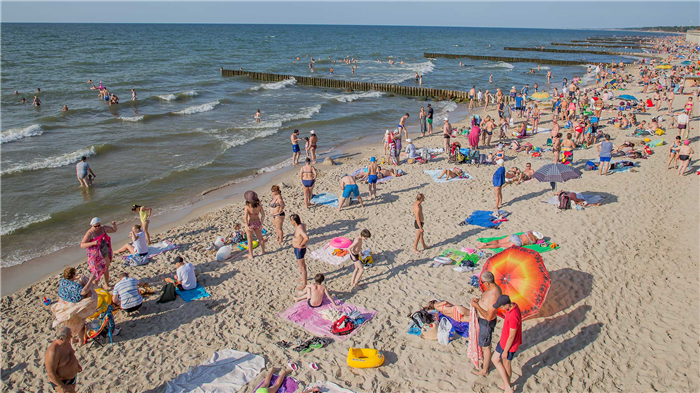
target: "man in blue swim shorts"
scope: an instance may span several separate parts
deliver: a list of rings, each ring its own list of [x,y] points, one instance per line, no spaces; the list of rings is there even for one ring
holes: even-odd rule
[[[292,160],[293,158],[293,166],[296,166],[299,162],[300,154],[299,139],[299,130],[297,129],[296,128],[291,136],[291,139],[293,155]]]
[[[356,197],[362,207],[364,207],[363,201],[360,196],[359,188],[356,183],[354,178],[348,174],[344,174],[344,175],[341,179],[341,188],[343,189],[341,198],[339,200],[339,206],[338,210],[339,212],[342,208],[346,199],[350,199],[350,203],[352,196]]]
[[[402,130],[404,134],[404,139],[406,139],[408,138],[407,131],[405,124],[405,122],[408,118],[409,117],[409,113],[405,113],[405,114],[400,120],[398,126],[399,134]]]
[[[369,193],[370,195],[369,200],[376,198],[376,184],[377,186],[379,168],[376,162],[376,157],[370,157],[370,163],[368,167],[368,174],[367,178],[369,186]]]

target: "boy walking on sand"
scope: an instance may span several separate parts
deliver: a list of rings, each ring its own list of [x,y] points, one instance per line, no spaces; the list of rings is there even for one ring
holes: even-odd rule
[[[414,221],[414,226],[416,230],[416,235],[414,243],[414,252],[419,255],[420,253],[417,248],[419,241],[420,241],[424,250],[429,248],[424,241],[424,217],[422,209],[422,202],[426,199],[423,193],[417,195],[416,201],[413,205]]]
[[[369,193],[370,195],[369,200],[376,198],[376,190],[378,178],[379,168],[376,162],[376,158],[371,156],[370,160],[370,164],[368,166],[368,174],[367,179],[369,186]]]
[[[306,232],[306,228],[305,224],[302,224],[299,215],[295,214],[291,214],[290,220],[295,228],[292,241],[293,250],[301,273],[301,278],[298,280],[302,282],[297,289],[300,290],[304,289],[307,283],[307,268],[305,262],[306,246],[309,240],[309,238]]]
[[[370,231],[364,228],[359,235],[348,248],[350,256],[355,268],[352,275],[351,284],[351,289],[357,287],[360,279],[365,270],[360,259],[360,254],[362,251],[362,244],[363,240],[369,239],[371,235]]]

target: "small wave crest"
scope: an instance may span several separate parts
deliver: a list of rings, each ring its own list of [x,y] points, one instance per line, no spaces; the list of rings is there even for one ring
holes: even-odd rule
[[[188,107],[182,110],[174,112],[173,113],[181,115],[187,115],[205,112],[213,110],[216,105],[220,104],[219,100],[212,102],[199,105]]]
[[[171,94],[157,95],[155,97],[158,99],[165,101],[171,101],[179,99],[197,96],[198,94],[196,91],[192,90],[188,91]]]
[[[329,95],[324,95],[326,98],[335,100],[342,103],[346,103],[355,101],[359,99],[368,98],[375,98],[380,97],[384,95],[384,93],[377,91],[368,91],[370,92],[355,93],[351,94]]]
[[[145,115],[139,115],[141,116],[125,117],[119,117],[118,119],[123,121],[132,122],[137,122],[143,120],[145,117]]]
[[[488,65],[485,67],[490,68],[506,68],[507,70],[511,70],[515,68],[515,66],[509,63],[501,61],[496,62],[498,63]]]
[[[27,163],[22,163],[6,166],[0,173],[1,175],[5,175],[28,171],[39,170],[43,169],[56,168],[76,163],[80,160],[82,156],[90,157],[96,154],[96,146],[91,146],[88,148],[82,149],[69,153],[40,159]]]
[[[275,90],[280,89],[296,84],[296,80],[295,78],[291,78],[279,82],[269,83],[260,84],[259,86],[252,87],[251,90],[258,90],[262,89],[269,90]]]
[[[35,216],[31,216],[28,214],[24,214],[21,218],[19,214],[15,214],[15,218],[13,222],[2,225],[2,230],[0,230],[0,235],[4,236],[10,234],[19,229],[26,228],[33,224],[49,220],[51,219],[51,215]]]
[[[4,131],[0,135],[0,144],[8,143],[22,139],[43,134],[43,131],[40,125],[34,124],[27,127],[21,128],[16,128]]]

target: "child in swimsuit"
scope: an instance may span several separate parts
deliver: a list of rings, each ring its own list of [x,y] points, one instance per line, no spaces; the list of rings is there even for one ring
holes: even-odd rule
[[[322,306],[324,295],[326,296],[335,307],[340,307],[331,296],[327,288],[323,283],[325,278],[324,275],[319,273],[314,278],[315,283],[307,285],[301,293],[304,294],[300,297],[292,297],[295,302],[307,300],[307,303],[310,308],[317,308]]]

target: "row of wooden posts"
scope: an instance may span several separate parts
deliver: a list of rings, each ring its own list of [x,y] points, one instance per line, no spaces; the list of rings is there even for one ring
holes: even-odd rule
[[[591,64],[591,62],[581,61],[570,61],[566,60],[544,59],[520,58],[511,57],[491,56],[485,56],[462,54],[425,53],[422,55],[426,58],[449,58],[454,59],[465,58],[477,60],[492,61],[499,61],[511,63],[518,62],[524,62],[540,64],[561,65],[584,65]]]
[[[582,47],[589,47],[612,48],[628,48],[643,49],[647,49],[651,47],[645,46],[632,44],[620,45],[600,44],[592,42],[588,43],[576,43],[570,42],[572,43],[562,42],[553,42],[549,45],[555,46],[559,46]]]
[[[606,55],[629,56],[634,56],[649,57],[654,55],[643,53],[623,52],[601,51],[593,51],[570,49],[562,49],[540,48],[514,47],[504,47],[504,50],[511,51],[535,51],[540,52],[563,53],[582,53],[593,54]]]

